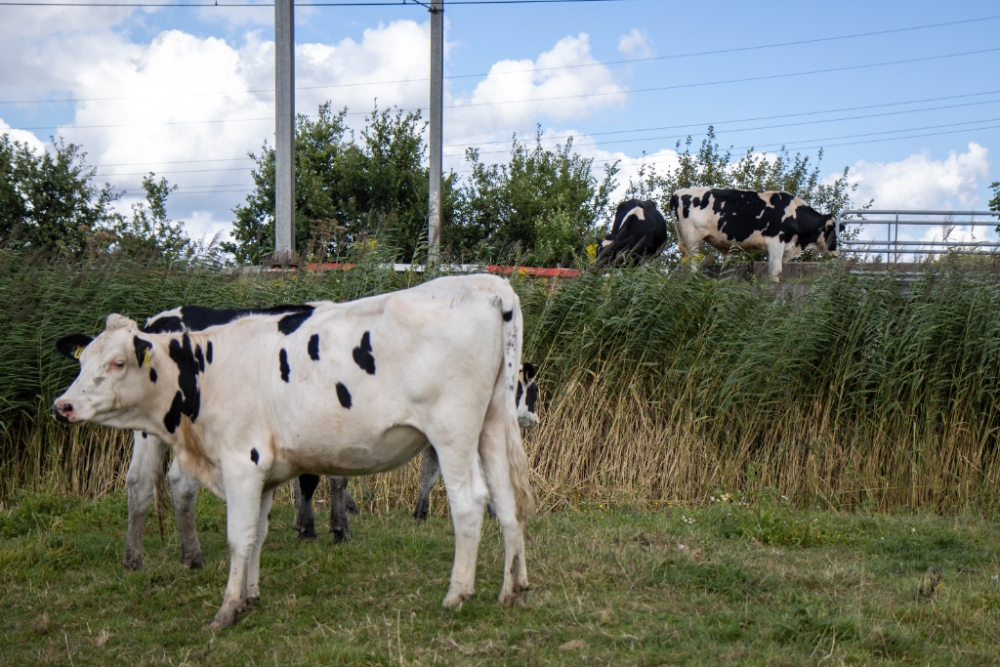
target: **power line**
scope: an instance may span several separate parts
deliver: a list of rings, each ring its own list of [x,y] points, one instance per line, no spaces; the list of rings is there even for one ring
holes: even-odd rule
[[[952,58],[1000,51],[1000,47],[987,49],[923,57],[816,70],[706,82],[695,83],[602,93],[593,93],[521,100],[445,105],[445,109],[466,109],[474,107],[495,106],[520,103],[532,103],[562,100],[601,97],[672,90],[766,80],[855,70]],[[158,123],[44,126],[9,128],[20,130],[67,129],[97,129],[209,123],[270,121],[274,119],[266,117],[249,119],[224,119],[200,121],[173,121]],[[412,111],[417,109],[400,109],[400,111]]]
[[[768,49],[874,36],[995,20],[1000,19],[1000,15],[985,17],[860,33],[771,44],[756,45],[726,49],[588,63],[514,70],[502,72],[484,72],[444,76],[447,80],[550,71],[647,62]],[[263,93],[274,93],[274,88],[242,91],[199,93],[187,93],[163,96],[125,96],[90,98],[67,98],[60,100],[0,100],[0,105],[27,104],[53,104],[98,101],[114,101],[134,99],[166,99],[188,97],[211,96],[244,95]],[[424,78],[403,79],[296,87],[296,91],[414,83],[425,83],[430,79]],[[271,5],[244,5],[259,7]]]
[[[149,2],[137,3],[83,2],[74,3],[58,2],[15,2],[0,2],[0,6],[53,7],[79,7],[83,8],[108,7],[146,8],[150,7],[171,8],[203,8],[207,7],[230,8],[263,8],[274,7],[273,3],[153,3]],[[485,5],[559,4],[574,3],[595,3],[626,2],[632,0],[452,0],[447,4],[468,6]],[[421,6],[414,2],[408,3],[404,0],[400,2],[297,2],[296,6],[327,7],[416,7]]]

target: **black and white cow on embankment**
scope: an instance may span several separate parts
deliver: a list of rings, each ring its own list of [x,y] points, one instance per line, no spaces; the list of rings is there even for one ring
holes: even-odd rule
[[[677,190],[671,197],[670,208],[678,236],[680,252],[686,257],[691,255],[703,241],[722,253],[724,259],[733,246],[748,250],[762,250],[768,253],[769,273],[773,282],[778,282],[783,262],[799,256],[804,250],[812,248],[824,253],[837,255],[836,221],[832,215],[820,214],[799,198],[787,192],[773,191],[757,191],[700,187]]]
[[[595,266],[600,267],[612,264],[621,257],[628,257],[634,260],[643,260],[654,256],[667,241],[666,221],[653,202],[631,199],[620,204],[616,211],[610,233],[601,241]]]
[[[505,280],[491,276],[442,277],[414,288],[342,304],[329,303],[298,312],[247,316],[197,332],[151,334],[142,332],[134,321],[117,314],[108,315],[105,331],[82,348],[79,377],[52,405],[57,420],[72,423],[90,422],[145,432],[170,444],[184,470],[226,501],[230,572],[222,604],[211,627],[227,627],[259,594],[259,561],[275,487],[301,474],[365,475],[397,468],[430,445],[436,450],[448,494],[455,531],[455,558],[445,607],[457,608],[473,595],[477,554],[485,505],[491,499],[505,539],[504,578],[499,601],[514,605],[528,588],[523,529],[534,507],[515,403],[523,326],[518,297]]]

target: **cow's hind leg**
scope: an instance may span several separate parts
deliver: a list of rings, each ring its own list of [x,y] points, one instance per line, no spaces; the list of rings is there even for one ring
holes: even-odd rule
[[[295,524],[299,534],[299,539],[305,541],[315,541],[317,537],[315,530],[315,521],[312,503],[313,496],[320,480],[319,475],[304,474],[297,478],[297,490],[301,490],[296,495],[297,516]]]
[[[506,606],[511,606],[522,600],[524,594],[529,588],[526,564],[524,527],[518,519],[516,498],[511,478],[511,468],[508,456],[506,438],[507,428],[505,422],[504,395],[498,394],[488,410],[480,440],[480,454],[494,512],[501,526],[505,544],[504,577],[499,602]]]
[[[448,496],[455,532],[455,557],[449,590],[443,602],[444,607],[460,608],[463,602],[471,598],[474,592],[476,562],[485,506],[490,495],[483,474],[482,467],[473,435],[466,444],[452,443],[436,443],[439,465]]]
[[[418,520],[424,520],[428,517],[430,495],[440,476],[440,469],[437,454],[433,447],[429,446],[424,449],[422,456],[420,479],[420,491],[413,517]]]
[[[157,484],[162,481],[167,448],[158,438],[135,430],[134,435],[133,455],[126,477],[126,482],[128,501],[128,523],[125,553],[123,564],[127,569],[138,570],[143,568],[143,534],[145,519],[154,496],[154,490]]]
[[[221,607],[210,626],[212,630],[231,626],[236,620],[238,615],[248,607],[248,579],[251,557],[260,534],[258,528],[263,502],[262,484],[255,471],[236,467],[223,471],[225,479],[235,481],[225,487],[227,510],[227,532],[230,560],[230,572]]]
[[[346,497],[348,497],[347,488],[348,479],[344,477],[329,476],[331,496],[330,531],[333,535],[335,544],[352,540],[348,522]]]
[[[180,468],[179,461],[175,458],[168,473],[176,520],[181,543],[181,561],[183,566],[190,569],[199,569],[203,567],[202,555],[195,525],[195,510],[198,486],[198,482]]]

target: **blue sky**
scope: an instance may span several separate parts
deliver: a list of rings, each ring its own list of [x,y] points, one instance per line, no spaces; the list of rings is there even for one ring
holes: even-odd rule
[[[503,160],[513,131],[528,137],[539,123],[553,143],[572,133],[581,152],[601,163],[620,158],[625,181],[645,154],[661,168],[670,168],[675,141],[689,134],[698,142],[711,122],[721,143],[741,153],[750,147],[771,152],[782,145],[811,154],[824,146],[823,174],[831,175],[849,166],[859,186],[858,202],[874,196],[878,208],[985,208],[989,183],[1000,179],[995,157],[1000,145],[1000,5],[988,2],[703,3],[629,0],[611,3],[446,7],[447,77],[445,134],[447,165],[463,173],[462,147],[478,145],[485,159]],[[136,194],[141,173],[153,169],[181,186],[171,199],[170,214],[197,234],[227,229],[233,208],[248,191],[247,150],[255,150],[273,134],[272,8],[166,9],[0,7],[0,102],[33,101],[0,105],[0,128],[40,128],[12,133],[41,147],[53,132],[83,145],[103,178]],[[380,106],[411,108],[427,105],[427,13],[421,7],[298,8],[296,19],[299,112],[312,114],[323,100],[350,107],[357,128],[377,96]],[[88,100],[45,105],[36,101],[69,98]],[[814,41],[873,32],[884,34]]]

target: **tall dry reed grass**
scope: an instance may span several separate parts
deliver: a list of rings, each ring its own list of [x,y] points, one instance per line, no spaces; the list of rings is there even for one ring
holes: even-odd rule
[[[534,482],[543,507],[588,500],[700,501],[713,492],[776,489],[799,503],[829,507],[994,508],[1000,484],[995,448],[1000,421],[1000,289],[995,272],[944,263],[905,279],[890,272],[859,274],[843,269],[819,278],[804,296],[789,297],[772,286],[665,273],[653,267],[594,274],[561,283],[514,278],[526,316],[525,357],[540,366],[541,425],[526,435]],[[130,449],[127,436],[97,427],[66,428],[53,423],[47,409],[53,397],[72,380],[76,367],[53,352],[53,340],[69,331],[100,331],[106,314],[115,310],[140,318],[178,304],[249,307],[323,299],[348,299],[404,287],[422,278],[379,269],[374,262],[348,272],[290,275],[279,279],[200,272],[154,272],[132,265],[66,266],[10,262],[0,270],[0,494],[5,497],[22,488],[61,488],[92,497],[121,485]],[[417,488],[417,468],[413,464],[393,473],[356,481],[354,491],[371,510],[411,504]]]

